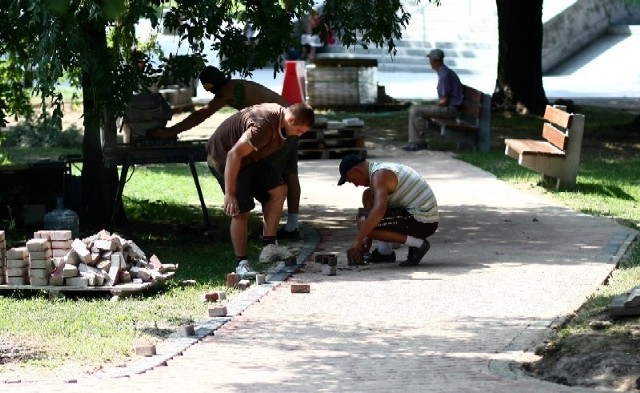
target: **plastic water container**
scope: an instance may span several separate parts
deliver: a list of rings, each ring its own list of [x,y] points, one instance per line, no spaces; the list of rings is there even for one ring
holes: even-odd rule
[[[73,238],[79,238],[79,218],[77,213],[64,207],[63,198],[59,197],[56,200],[56,208],[44,215],[44,230],[71,230]]]

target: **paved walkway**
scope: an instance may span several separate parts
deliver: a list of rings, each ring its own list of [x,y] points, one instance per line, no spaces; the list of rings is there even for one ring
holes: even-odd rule
[[[608,220],[577,213],[540,196],[519,190],[474,167],[452,158],[448,153],[421,151],[392,159],[415,167],[432,185],[441,207],[441,227],[431,239],[432,248],[419,267],[403,268],[391,263],[349,269],[344,253],[354,234],[353,220],[362,189],[336,185],[338,160],[300,161],[307,249],[302,253],[309,255],[319,233],[318,252],[338,252],[339,268],[337,276],[327,276],[305,267],[284,282],[280,276],[270,276],[270,284],[262,288],[255,286],[246,292],[247,298],[233,299],[229,305],[234,317],[212,320],[210,326],[220,326],[213,334],[179,348],[159,349],[159,356],[145,359],[147,366],[130,365],[114,373],[64,382],[60,380],[0,385],[0,391],[23,392],[178,392],[393,392],[397,391],[420,392],[531,392],[590,391],[551,384],[521,375],[513,363],[530,357],[530,350],[567,314],[575,310],[608,275],[637,233]],[[311,283],[311,294],[290,294],[291,282]],[[406,257],[406,247],[397,250],[400,261]],[[390,160],[390,156],[370,159]]]

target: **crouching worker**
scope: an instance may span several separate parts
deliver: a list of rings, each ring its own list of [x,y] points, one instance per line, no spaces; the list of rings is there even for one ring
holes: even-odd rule
[[[357,218],[358,232],[352,244],[350,253],[361,256],[370,249],[372,239],[378,240],[378,246],[370,254],[366,262],[396,262],[396,257],[390,243],[398,243],[407,245],[409,249],[406,261],[401,262],[399,266],[413,266],[418,265],[431,246],[427,238],[436,232],[439,219],[437,201],[429,184],[411,167],[397,163],[370,162],[354,154],[349,154],[342,159],[339,167],[340,177],[338,185],[349,182],[357,186],[367,187],[362,196],[363,208]]]

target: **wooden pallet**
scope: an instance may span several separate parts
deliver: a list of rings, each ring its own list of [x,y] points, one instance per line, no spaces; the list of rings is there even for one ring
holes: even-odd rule
[[[349,153],[354,153],[366,157],[367,152],[365,147],[365,142],[362,134],[365,128],[363,124],[360,120],[356,119],[340,121],[329,121],[323,118],[318,118],[313,128],[301,136],[298,149],[300,159],[317,159],[340,158]]]
[[[51,296],[55,296],[66,293],[85,294],[108,293],[113,296],[123,297],[134,294],[138,294],[151,289],[156,288],[164,284],[166,280],[173,276],[176,272],[170,272],[152,281],[139,284],[131,283],[121,284],[113,286],[91,286],[85,287],[63,286],[45,285],[47,286],[23,285],[0,285],[0,293],[18,290],[31,290],[47,292]]]
[[[348,154],[355,154],[359,155],[364,158],[366,158],[368,153],[366,148],[362,147],[361,148],[355,147],[352,148],[348,147],[343,148],[314,149],[307,149],[303,151],[299,151],[299,160],[308,159],[334,159],[341,158]]]

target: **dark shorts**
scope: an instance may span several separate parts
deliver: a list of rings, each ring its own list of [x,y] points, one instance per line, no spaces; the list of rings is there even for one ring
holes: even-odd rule
[[[287,174],[298,175],[298,155],[299,137],[288,137],[281,148],[264,159],[273,165],[279,173],[283,175]]]
[[[269,191],[277,187],[285,184],[281,176],[271,164],[263,160],[253,164],[248,165],[241,169],[238,175],[236,195],[240,213],[250,212],[255,206],[254,198],[262,203],[268,201],[269,197]],[[218,182],[222,190],[225,191],[224,182],[224,168],[220,172],[217,168],[209,166],[211,172]]]
[[[424,223],[416,220],[407,210],[399,208],[391,208],[386,211],[384,216],[378,224],[375,229],[406,234],[421,239],[425,239],[435,233],[438,227],[438,223]]]

